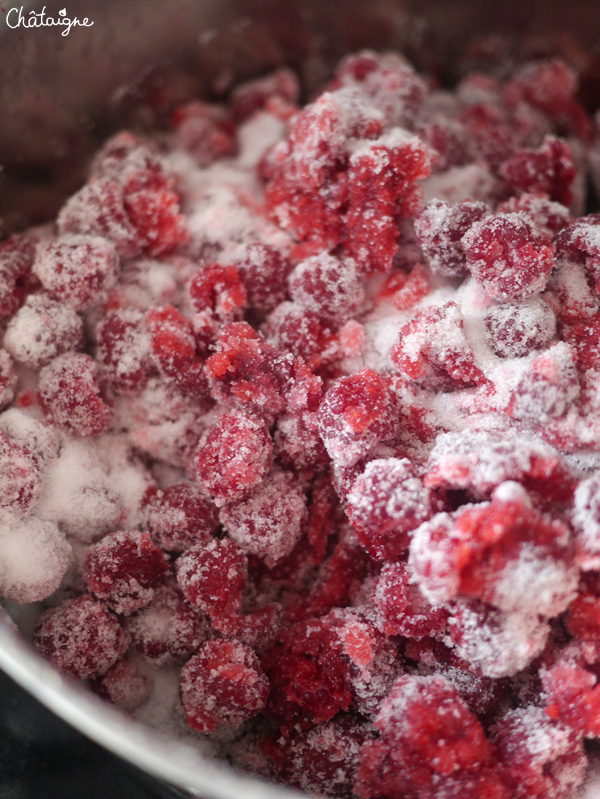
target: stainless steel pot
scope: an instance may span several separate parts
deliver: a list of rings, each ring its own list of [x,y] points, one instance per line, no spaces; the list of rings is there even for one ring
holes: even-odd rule
[[[45,6],[47,16],[57,17],[64,5],[69,17],[88,18],[94,25],[73,28],[65,37],[57,27],[9,27],[3,14],[0,21],[0,233],[51,217],[62,200],[81,180],[87,158],[102,137],[122,124],[152,125],[170,105],[194,93],[218,96],[241,78],[259,74],[283,62],[299,68],[307,93],[325,77],[332,63],[347,52],[363,47],[402,49],[418,64],[451,79],[463,65],[488,59],[498,68],[516,52],[542,53],[550,45],[567,51],[591,77],[600,73],[594,51],[598,51],[600,27],[596,3],[591,1],[533,0],[499,3],[434,0],[203,0],[129,0],[125,3],[114,0],[50,0]],[[53,711],[94,740],[154,776],[194,795],[224,799],[282,799],[299,794],[237,773],[231,767],[204,759],[195,751],[162,737],[123,716],[50,668],[5,621],[0,619],[0,667]],[[153,114],[139,111],[137,100],[150,90],[161,97]],[[42,10],[44,1],[23,3],[22,17]]]

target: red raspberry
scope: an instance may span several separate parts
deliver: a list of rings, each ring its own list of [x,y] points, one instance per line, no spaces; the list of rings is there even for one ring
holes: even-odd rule
[[[267,425],[262,419],[237,411],[232,411],[222,415],[214,426],[201,442],[195,458],[196,475],[199,482],[218,507],[242,498],[252,489],[260,485],[268,472],[273,458],[273,445]]]
[[[103,600],[111,609],[120,614],[127,615],[149,604],[154,596],[155,590],[164,583],[169,567],[168,561],[162,551],[153,544],[148,533],[139,534],[123,531],[109,534],[88,549],[85,558],[83,569],[88,590],[99,599]]]
[[[326,333],[318,314],[292,302],[283,302],[276,307],[266,320],[263,331],[268,342],[280,350],[291,352],[296,356],[302,357],[306,363],[315,368],[319,366]]]
[[[38,369],[60,354],[70,351],[83,349],[84,339],[83,322],[74,309],[43,294],[32,294],[11,320],[6,330],[3,342],[3,346],[14,358],[27,367]]]
[[[196,352],[196,343],[191,323],[182,313],[172,306],[150,308],[145,318],[149,329],[152,353],[162,373],[174,382],[181,391],[201,398],[206,396],[208,387],[203,365]]]
[[[265,479],[260,486],[254,489],[247,497],[224,506],[220,513],[220,520],[232,539],[246,552],[264,559],[268,566],[272,566],[278,561],[290,554],[301,537],[306,521],[306,496],[292,474],[279,470],[273,470]]]
[[[597,473],[579,482],[575,491],[571,523],[576,535],[575,544],[579,557],[583,562],[590,561],[590,565],[595,569],[600,563],[600,477]]]
[[[207,544],[218,527],[218,520],[216,508],[203,494],[198,487],[190,483],[176,483],[160,492],[151,499],[145,511],[145,520],[152,539],[161,549],[171,552],[182,552],[195,544]]]
[[[426,388],[437,391],[450,391],[483,383],[486,379],[476,364],[473,351],[464,334],[464,323],[458,306],[452,301],[440,307],[426,308],[417,311],[412,319],[400,329],[399,342],[392,350],[391,357],[394,364],[407,377]]]
[[[585,268],[588,279],[596,294],[600,294],[600,214],[591,214],[579,219],[574,223],[561,231],[556,238],[557,260],[582,264]]]
[[[343,530],[337,543],[331,554],[323,559],[319,567],[318,574],[311,588],[307,603],[303,601],[305,597],[301,597],[300,606],[304,606],[304,615],[309,616],[321,616],[336,608],[342,608],[352,604],[361,591],[362,585],[370,569],[370,559],[364,550],[357,544],[352,535]]]
[[[569,342],[574,349],[576,355],[579,368],[581,372],[593,369],[600,363],[600,312],[585,321],[576,324],[569,328],[565,332],[565,340]]]
[[[463,110],[458,119],[467,132],[468,147],[472,160],[476,162],[483,160],[494,173],[505,160],[510,156],[517,146],[517,134],[514,128],[514,123],[507,118],[506,110],[499,106],[496,96],[492,102],[477,102],[469,105]]]
[[[198,165],[202,167],[208,166],[221,158],[234,155],[236,151],[235,128],[225,109],[219,106],[197,101],[193,101],[177,108],[173,113],[171,119],[175,134],[175,142],[178,147],[190,153]]]
[[[167,583],[155,590],[153,600],[142,609],[125,619],[125,628],[130,636],[133,647],[156,666],[184,661],[195,653],[209,635],[209,622],[184,597],[181,591],[173,584]]]
[[[240,609],[247,578],[247,558],[243,551],[230,539],[225,538],[218,540],[213,540],[206,545],[197,543],[179,557],[176,563],[177,581],[187,600],[201,611],[213,617],[232,614]]]
[[[391,271],[379,295],[382,300],[390,302],[399,310],[406,310],[411,308],[431,291],[430,281],[425,267],[421,263],[416,263],[408,274],[402,271]]]
[[[7,511],[17,516],[26,516],[39,500],[43,489],[43,481],[38,460],[29,450],[13,441],[4,432],[0,432],[0,510]]]
[[[213,640],[205,643],[196,654],[183,667],[181,675],[181,699],[189,727],[196,732],[207,734],[214,731],[235,729],[258,713],[265,705],[269,691],[269,684],[254,653],[249,648],[238,642],[225,640]]]
[[[582,264],[566,261],[562,261],[553,275],[549,284],[550,292],[548,296],[560,321],[568,325],[575,325],[582,322],[591,322],[600,312],[600,304],[599,299],[593,287],[589,283],[585,268]],[[567,340],[571,339],[569,328],[565,329],[563,335]]]
[[[584,641],[596,642],[600,636],[600,599],[594,593],[588,592],[581,592],[571,604],[569,607],[566,622],[569,629],[575,637]]]
[[[492,297],[502,299],[518,299],[543,290],[554,265],[554,248],[545,235],[535,229],[525,216],[510,213],[494,215],[474,224],[462,238],[461,243],[466,255],[467,266],[475,278]]]
[[[355,790],[363,797],[419,796],[434,786],[437,780],[471,773],[475,775],[492,762],[492,749],[478,720],[455,689],[442,677],[402,677],[397,680],[375,719],[375,724],[382,734],[379,740],[366,743],[363,748],[361,765]]]
[[[518,151],[503,163],[499,171],[512,192],[520,194],[526,192],[545,195],[551,199],[569,207],[573,197],[571,187],[577,172],[569,145],[565,141],[552,136],[546,136],[539,148]]]
[[[94,679],[91,684],[92,690],[102,698],[125,710],[132,710],[138,707],[148,699],[152,689],[152,679],[140,666],[138,662],[132,659],[124,659],[118,661],[104,674]]]
[[[520,303],[500,303],[491,305],[484,317],[487,343],[497,356],[504,358],[524,357],[533,350],[545,348],[556,335],[556,319],[550,305],[539,297],[530,297]]]
[[[97,357],[102,366],[110,387],[117,393],[136,394],[146,386],[153,369],[153,363],[151,357],[150,337],[143,313],[135,308],[128,308],[107,314],[97,330]]]
[[[583,782],[587,763],[582,744],[578,737],[561,725],[553,723],[545,716],[541,708],[529,706],[509,711],[493,726],[493,736],[502,762],[511,781],[512,795],[516,799],[529,799],[533,797],[551,797],[555,799],[569,799],[576,795]]]
[[[512,197],[497,206],[497,213],[525,213],[532,225],[553,240],[559,232],[570,224],[571,219],[568,209],[559,203],[550,201],[548,198],[534,194],[523,193],[516,197]]]
[[[355,480],[347,497],[347,512],[361,542],[372,557],[378,560],[396,560],[407,550],[410,540],[410,532],[432,515],[432,500],[429,490],[425,488],[414,467],[408,459],[389,458],[370,461],[361,475]]]
[[[105,605],[88,595],[83,595],[75,599],[69,600],[43,614],[34,632],[34,644],[38,651],[63,673],[81,679],[85,679],[106,673],[111,666],[124,654],[128,644],[128,637],[122,629],[116,616],[106,609]]]
[[[318,419],[316,413],[306,411],[306,412],[282,414],[277,421],[277,427],[274,435],[275,453],[278,462],[287,467],[298,470],[320,470],[327,466],[329,462],[328,456],[318,431]]]
[[[269,109],[278,102],[285,104],[295,105],[298,100],[300,89],[296,74],[290,69],[282,67],[263,77],[241,83],[233,90],[231,100],[233,114],[237,120],[244,120],[264,108]]]
[[[296,266],[289,278],[290,293],[294,302],[303,308],[316,314],[324,324],[337,327],[357,315],[365,301],[364,289],[354,261],[350,259],[341,260],[325,252],[307,259]]]
[[[66,234],[42,247],[35,260],[33,270],[46,290],[56,299],[66,303],[77,310],[85,310],[104,301],[108,295],[108,291],[117,281],[119,265],[119,259],[114,245],[108,239],[92,236]]]
[[[441,200],[431,200],[416,218],[414,222],[417,241],[431,269],[435,273],[447,276],[462,276],[468,274],[464,250],[460,243],[463,236],[473,224],[489,214],[489,208],[482,202],[449,203]]]
[[[14,398],[16,389],[18,384],[18,379],[12,359],[6,350],[0,348],[0,409],[4,408],[10,404]]]
[[[257,608],[247,613],[239,613],[235,612],[213,615],[211,619],[212,628],[226,638],[234,638],[252,649],[258,654],[264,651],[267,647],[272,646],[279,633],[281,625],[281,606],[276,603],[272,603]]]
[[[58,215],[58,228],[61,235],[78,234],[103,237],[112,242],[121,258],[128,259],[141,255],[145,242],[143,236],[137,231],[130,220],[124,205],[124,196],[123,189],[119,182],[111,178],[97,178],[85,185],[68,200]]]
[[[364,369],[350,376],[340,378],[325,394],[318,413],[320,433],[324,444],[331,458],[340,466],[350,466],[363,457],[379,442],[393,440],[396,435],[398,426],[392,394],[383,378],[371,369]]]
[[[30,280],[31,270],[34,262],[36,250],[36,236],[25,233],[12,236],[0,243],[0,317],[11,316],[21,305],[25,293],[26,283]]]
[[[281,302],[287,298],[287,278],[292,268],[292,264],[283,253],[271,246],[257,242],[241,245],[232,252],[231,259],[245,285],[249,306],[260,315],[269,313]]]
[[[107,431],[112,423],[112,409],[99,374],[98,364],[88,354],[66,353],[57,357],[41,370],[39,377],[39,386],[38,399],[43,411],[50,421],[74,434],[83,436],[98,435]]]
[[[235,266],[221,266],[217,264],[208,264],[194,274],[190,282],[188,288],[192,305],[197,312],[211,311],[216,317],[225,321],[231,321],[235,318],[240,316],[242,310],[246,305],[246,291]]]
[[[426,637],[438,635],[445,630],[448,614],[446,610],[441,608],[433,608],[420,591],[418,587],[410,582],[411,574],[406,564],[402,563],[385,564],[373,587],[373,604],[378,614],[380,627],[386,635],[398,635],[417,640]]]

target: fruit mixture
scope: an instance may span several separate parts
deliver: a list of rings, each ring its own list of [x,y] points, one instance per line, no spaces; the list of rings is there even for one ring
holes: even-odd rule
[[[287,68],[235,88],[226,104],[193,101],[175,110],[170,129],[147,136],[119,132],[95,156],[87,183],[65,202],[55,222],[13,236],[0,245],[0,521],[0,592],[9,603],[45,602],[33,643],[57,668],[138,717],[204,742],[239,767],[318,795],[375,799],[576,799],[600,736],[600,214],[586,214],[600,180],[600,125],[578,104],[576,72],[559,58],[527,62],[501,78],[472,72],[449,92],[396,54],[363,52],[344,58],[323,91],[300,108],[298,80]]]

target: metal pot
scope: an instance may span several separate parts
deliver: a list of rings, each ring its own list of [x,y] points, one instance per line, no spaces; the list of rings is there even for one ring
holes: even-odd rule
[[[307,94],[323,80],[331,65],[343,54],[363,47],[401,49],[419,66],[435,70],[443,78],[452,79],[463,66],[487,60],[498,68],[516,52],[540,53],[553,46],[568,52],[588,76],[600,75],[597,62],[591,54],[600,35],[596,3],[584,0],[566,5],[560,0],[523,0],[496,4],[439,0],[286,0],[186,0],[129,2],[80,0],[65,9],[69,17],[88,18],[88,26],[74,26],[66,36],[59,27],[17,27],[18,11],[0,17],[0,233],[51,218],[62,201],[82,179],[86,161],[100,139],[123,124],[152,127],[177,102],[194,93],[209,96],[222,95],[241,78],[258,75],[283,62],[299,68]],[[282,799],[300,794],[236,772],[227,765],[207,760],[191,749],[137,724],[56,672],[34,652],[7,619],[0,619],[0,667],[53,711],[94,740],[159,779],[193,795],[226,799]],[[139,111],[139,100],[152,90],[159,99],[152,114]],[[18,6],[24,19],[42,10],[42,1]],[[44,5],[47,17],[57,18],[65,0]],[[590,78],[588,89],[598,92]]]

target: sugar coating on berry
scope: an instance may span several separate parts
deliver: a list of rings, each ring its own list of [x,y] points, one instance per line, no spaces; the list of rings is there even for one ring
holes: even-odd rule
[[[516,213],[494,215],[474,224],[465,234],[461,241],[466,257],[468,269],[492,297],[500,299],[517,299],[543,291],[554,264],[554,247],[543,233],[536,230],[526,217]]]
[[[301,537],[306,520],[306,496],[291,474],[282,470],[273,470],[261,485],[253,490],[246,498],[225,505],[220,511],[220,520],[232,539],[246,552],[262,558],[269,565],[273,565],[291,552]]]
[[[338,326],[357,314],[365,300],[364,293],[356,265],[352,259],[339,260],[326,252],[312,257],[297,265],[289,277],[290,294],[294,302],[307,310],[315,312],[324,323]]]
[[[152,680],[150,676],[140,665],[137,661],[130,658],[119,660],[105,673],[92,681],[92,689],[100,696],[115,705],[129,711],[133,710],[145,702],[150,695],[152,688]]]
[[[207,734],[220,729],[235,729],[258,713],[264,706],[267,699],[269,688],[268,682],[253,651],[239,642],[227,640],[213,640],[205,643],[196,654],[183,667],[181,675],[181,700],[188,723],[191,729],[197,732]]]
[[[347,513],[361,541],[372,556],[377,559],[394,560],[402,555],[408,547],[411,532],[432,514],[432,503],[429,490],[425,488],[409,459],[388,458],[371,460],[361,475],[355,480],[347,497]]]
[[[223,538],[212,541],[205,545],[197,544],[186,551],[176,562],[176,574],[178,584],[188,601],[202,612],[212,617],[231,614],[239,610],[247,579],[247,556],[231,539]]]
[[[97,358],[111,387],[115,392],[128,394],[137,392],[144,388],[153,370],[150,337],[143,313],[135,308],[128,308],[109,313],[97,329]]]
[[[68,234],[48,243],[39,253],[32,269],[46,290],[56,299],[78,310],[86,310],[104,300],[108,291],[115,283],[118,277],[119,259],[114,245],[106,239],[100,237]]]
[[[0,409],[2,409],[10,404],[14,397],[18,382],[18,377],[12,359],[6,350],[0,348]]]
[[[39,462],[35,455],[26,448],[11,440],[3,431],[0,435],[0,508],[3,514],[7,513],[18,518],[26,515],[35,507],[41,496],[43,488],[43,480]]]
[[[42,294],[29,295],[24,304],[10,321],[3,339],[3,346],[17,361],[30,368],[39,368],[64,352],[82,349],[84,343],[83,322],[75,310],[71,307]]]
[[[85,594],[75,599],[68,600],[60,605],[45,612],[42,616],[34,634],[34,646],[63,673],[83,679],[103,674],[124,654],[128,644],[128,638],[121,627],[118,619],[100,602]]]
[[[554,338],[556,331],[556,319],[552,308],[541,297],[530,297],[520,303],[500,303],[492,305],[485,314],[485,327],[488,344],[495,354],[502,358],[523,357],[529,354],[532,350],[545,348]]]
[[[159,547],[170,552],[182,552],[197,543],[208,543],[218,527],[218,517],[216,507],[208,500],[197,486],[191,483],[176,483],[160,492],[151,499],[145,511],[145,520],[152,539]]]
[[[415,230],[417,241],[433,272],[441,275],[459,277],[468,274],[465,253],[460,243],[463,236],[475,222],[479,221],[489,213],[488,207],[483,202],[467,202],[455,204],[433,199],[415,219]]]
[[[261,484],[268,472],[272,462],[273,452],[273,443],[267,426],[261,418],[237,411],[232,411],[222,415],[209,433],[203,438],[195,457],[196,474],[199,482],[218,507],[244,497],[251,490]]]

